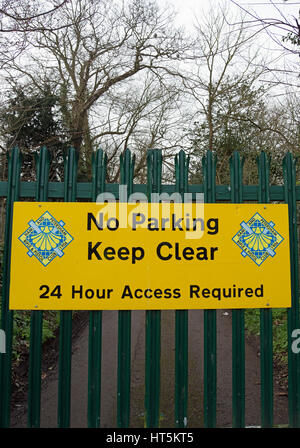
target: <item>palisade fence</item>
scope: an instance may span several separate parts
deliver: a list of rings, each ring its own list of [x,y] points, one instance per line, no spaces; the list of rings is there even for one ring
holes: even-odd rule
[[[162,155],[160,150],[149,150],[147,157],[147,184],[133,184],[135,159],[128,149],[120,157],[120,184],[127,186],[128,195],[135,192],[145,193],[150,198],[151,193],[204,193],[204,199],[206,203],[223,202],[255,202],[259,203],[282,202],[289,204],[292,307],[287,312],[289,427],[300,427],[300,356],[291,350],[292,331],[299,328],[297,203],[300,199],[300,186],[296,186],[296,161],[290,152],[283,159],[283,185],[269,185],[269,161],[265,153],[261,153],[258,159],[258,185],[243,185],[243,162],[238,152],[233,152],[230,161],[230,185],[216,185],[216,157],[209,150],[202,160],[203,184],[188,184],[189,158],[182,150],[175,157],[175,184],[162,184]],[[77,159],[75,150],[70,147],[65,159],[64,182],[48,182],[50,162],[49,153],[44,146],[37,156],[36,182],[25,182],[20,178],[21,156],[19,149],[15,146],[8,156],[7,180],[0,180],[1,224],[5,210],[5,224],[1,316],[1,328],[6,332],[6,353],[0,355],[0,427],[10,427],[12,351],[12,338],[14,314],[9,308],[9,282],[13,201],[31,200],[42,201],[61,200],[71,202],[78,200],[95,201],[98,193],[111,192],[118,198],[119,184],[106,184],[106,171],[107,157],[101,149],[94,153],[92,164],[92,182],[81,183],[76,181],[77,171]],[[160,427],[160,395],[161,311],[146,311],[145,330],[145,427]],[[185,427],[187,422],[188,378],[188,310],[175,310],[175,354],[174,427]],[[101,389],[102,311],[90,311],[89,316],[88,388],[87,427],[101,427]],[[216,427],[217,415],[217,345],[216,310],[204,310],[204,396],[203,405],[204,427]],[[130,423],[131,343],[131,311],[118,311],[118,334],[117,427],[128,427]],[[245,427],[245,343],[244,310],[232,310],[232,427]],[[274,413],[272,309],[260,309],[261,427],[272,427]],[[41,364],[43,311],[31,311],[28,386],[28,427],[39,427],[41,404]],[[60,311],[58,402],[58,427],[70,427],[72,311]]]

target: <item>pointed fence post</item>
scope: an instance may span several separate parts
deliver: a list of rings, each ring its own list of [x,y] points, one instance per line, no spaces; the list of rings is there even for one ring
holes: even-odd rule
[[[21,155],[18,147],[14,147],[8,157],[8,187],[6,213],[5,234],[4,244],[3,265],[2,295],[1,310],[1,330],[5,331],[6,347],[6,353],[0,353],[0,396],[1,400],[0,415],[0,427],[10,427],[10,410],[11,388],[11,373],[12,353],[13,331],[13,311],[9,310],[10,267],[11,263],[10,259],[11,249],[12,227],[13,215],[13,208],[14,202],[18,200],[19,196],[20,169],[21,165]]]
[[[245,426],[245,338],[244,315],[244,310],[238,310],[234,309],[232,312],[232,401],[233,427],[237,428],[241,428]],[[242,173],[243,163],[240,159],[239,153],[236,150],[231,157],[230,161],[231,183],[231,201],[234,203],[243,203]]]
[[[58,426],[61,428],[67,428],[70,426],[71,410],[71,370],[72,348],[72,311],[65,311],[60,311],[60,330],[59,353],[59,370],[58,393]],[[78,155],[74,148],[70,147],[65,162],[65,178],[64,185],[65,189],[64,194],[64,198],[65,202],[76,202],[77,186],[77,173]]]
[[[120,428],[125,428],[129,427],[130,419],[130,390],[131,368],[131,311],[127,310],[118,311],[118,375],[117,396],[117,426]],[[120,184],[127,187],[127,197],[120,198],[120,202],[126,202],[133,189],[133,177],[135,158],[131,156],[131,152],[127,149],[120,157],[120,176],[121,174]]]
[[[31,312],[30,342],[29,363],[29,375],[28,398],[28,427],[34,427],[36,428],[40,426],[41,384],[42,341],[43,313],[44,312],[36,310]],[[36,196],[36,201],[40,202],[44,202],[48,200],[48,183],[49,173],[50,157],[46,147],[42,147],[39,153],[36,157],[37,173]]]
[[[291,288],[292,306],[287,310],[288,348],[288,388],[289,410],[289,423],[291,427],[300,428],[300,356],[292,351],[292,336],[293,330],[300,328],[299,313],[299,273],[298,250],[297,215],[296,182],[296,160],[289,151],[283,159],[284,188],[285,200],[288,205],[289,211],[290,256],[291,270]]]
[[[217,383],[217,373],[216,328],[216,310],[204,310],[204,426],[208,428],[212,428],[216,427],[216,405]],[[216,202],[216,158],[211,151],[207,151],[206,155],[202,158],[202,164],[204,180],[204,203],[212,203]]]
[[[261,427],[270,428],[273,426],[273,342],[272,319],[272,309],[260,309],[260,352],[261,374]],[[269,182],[269,161],[265,152],[262,152],[258,159],[259,189],[259,203],[270,203]]]
[[[145,423],[147,428],[152,428],[159,427],[160,419],[160,367],[161,345],[161,310],[146,310],[146,331],[145,336],[146,340],[145,365]],[[161,188],[162,154],[160,150],[148,150],[147,157],[147,185],[148,201],[151,202],[153,193],[161,194]]]
[[[102,346],[102,310],[97,311],[91,311],[89,314],[89,326],[88,379],[88,428],[96,428],[100,427],[101,393],[101,368]],[[105,191],[106,184],[105,184],[107,161],[107,155],[100,149],[93,153],[92,164],[92,201],[96,203],[97,196]]]
[[[179,428],[183,428],[187,426],[188,418],[187,412],[188,392],[188,310],[176,310],[175,313],[175,426]],[[188,193],[188,179],[189,159],[183,151],[178,152],[180,153],[175,157],[175,167],[176,191],[182,196],[182,203],[184,200],[184,193]]]

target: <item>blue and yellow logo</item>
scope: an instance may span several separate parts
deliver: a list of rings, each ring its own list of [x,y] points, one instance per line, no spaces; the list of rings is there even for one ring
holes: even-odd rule
[[[241,255],[245,257],[249,256],[259,267],[269,256],[273,257],[276,255],[275,250],[284,239],[274,228],[275,224],[271,221],[268,223],[259,213],[255,213],[251,219],[247,222],[241,222],[241,228],[232,239],[242,250]]]
[[[69,245],[73,238],[66,230],[64,227],[65,223],[62,221],[57,221],[47,210],[38,220],[34,221],[33,220],[29,221],[29,227],[18,239],[25,245],[28,250],[27,255],[31,257],[34,256],[45,266],[46,266],[57,257],[62,257],[64,254],[63,250]]]

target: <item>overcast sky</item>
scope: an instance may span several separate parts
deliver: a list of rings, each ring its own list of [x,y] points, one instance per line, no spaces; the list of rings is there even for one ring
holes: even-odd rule
[[[236,3],[246,9],[249,9],[258,13],[262,17],[278,17],[280,12],[276,11],[276,6],[287,15],[293,15],[297,17],[299,14],[300,1],[290,0],[284,2],[281,0],[273,0],[275,7],[271,4],[269,0],[235,0]],[[230,0],[159,0],[159,3],[162,2],[173,4],[179,12],[179,18],[182,23],[188,24],[193,18],[193,13],[201,17],[201,11],[207,10],[212,6],[214,6],[219,3],[224,3],[229,6],[232,11],[238,10],[238,7],[233,4]]]
[[[300,1],[290,0],[283,2],[283,0],[235,0],[236,6],[232,0],[158,0],[159,4],[165,3],[173,5],[178,12],[177,21],[188,29],[191,27],[196,17],[200,24],[203,16],[212,6],[215,11],[219,3],[227,7],[232,18],[237,18],[242,11],[237,5],[239,5],[246,10],[251,12],[261,18],[273,18],[287,20],[294,24],[294,18],[299,18]],[[281,43],[281,36],[287,34],[287,30],[282,30],[273,27],[269,30],[270,36],[265,32],[258,35],[255,42],[257,47],[261,53],[265,52],[267,58],[271,61],[273,67],[277,66],[284,67],[287,69],[292,68],[296,74],[295,66],[299,66],[299,56],[283,50],[281,46],[276,43],[276,37]],[[251,16],[246,16],[244,20],[251,20]],[[299,78],[293,82],[299,86]]]
[[[178,13],[177,18],[177,23],[184,25],[187,29],[191,27],[196,18],[201,24],[201,17],[212,8],[216,9],[218,5],[225,5],[228,9],[229,14],[233,18],[239,17],[240,14],[243,14],[243,10],[236,5],[238,5],[257,16],[263,18],[281,19],[289,22],[294,23],[294,17],[298,18],[299,16],[300,1],[293,0],[289,0],[285,2],[282,0],[158,0],[159,4],[172,4]],[[263,46],[268,49],[274,49],[274,42],[265,32],[265,36],[261,40]],[[285,35],[287,34],[286,30],[281,30],[274,27],[268,31],[278,34]],[[251,20],[251,16],[246,15],[245,20]]]

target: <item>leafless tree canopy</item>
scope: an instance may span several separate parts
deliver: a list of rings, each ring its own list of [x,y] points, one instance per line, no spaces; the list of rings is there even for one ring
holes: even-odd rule
[[[45,25],[50,24],[54,17],[54,14],[63,6],[67,4],[70,0],[56,0],[41,2],[33,2],[29,0],[2,0],[0,11],[1,17],[1,32],[8,32],[15,31],[19,32],[36,31],[35,24],[36,19],[43,18]]]
[[[2,0],[0,11],[0,49],[2,53],[0,71],[6,87],[2,94],[0,114],[8,114],[6,103],[17,90],[43,97],[48,90],[56,99],[51,111],[65,132],[63,138],[79,152],[83,178],[89,172],[93,150],[101,146],[108,155],[110,182],[118,179],[118,156],[128,147],[136,153],[136,176],[142,180],[145,174],[146,149],[161,147],[164,151],[164,176],[173,171],[173,155],[181,148],[189,152],[197,170],[199,166],[199,158],[207,148],[217,152],[220,163],[220,176],[230,154],[242,141],[244,149],[254,156],[259,148],[270,151],[273,145],[277,154],[282,155],[288,148],[296,152],[299,139],[299,124],[297,120],[299,101],[290,95],[281,97],[284,85],[268,62],[269,55],[264,57],[255,42],[262,29],[280,25],[271,20],[264,25],[258,16],[250,16],[241,4],[235,0],[230,2],[237,15],[233,17],[226,2],[224,7],[214,4],[207,15],[199,17],[193,25],[185,31],[176,24],[175,10],[155,0],[36,0]],[[16,104],[10,129],[0,129],[0,151],[5,149],[8,142],[16,142],[26,115]],[[288,23],[281,15],[285,33],[296,31],[294,22]],[[50,144],[51,136],[44,137],[39,144]],[[27,103],[26,107],[43,108],[35,102],[33,106]],[[7,139],[13,132],[15,139]],[[269,0],[275,8],[277,3]],[[28,150],[37,150],[36,145]]]
[[[273,0],[268,0],[269,4],[273,9],[274,16],[263,17],[258,14],[252,7],[250,10],[250,5],[244,6],[235,0],[231,0],[231,2],[242,10],[249,19],[245,21],[248,27],[255,27],[259,26],[268,32],[270,37],[275,41],[277,45],[282,46],[287,51],[300,55],[300,2],[296,2],[299,6],[298,15],[292,15],[287,13],[282,6],[285,2],[287,6],[290,0],[283,0],[281,4]],[[275,30],[280,31],[279,37]],[[263,2],[261,3],[265,4],[267,3]]]
[[[168,69],[170,63],[181,59],[187,46],[180,31],[172,27],[172,16],[168,10],[160,10],[154,2],[134,0],[126,3],[107,1],[75,0],[60,8],[60,24],[71,24],[60,29],[42,30],[31,39],[32,51],[30,69],[14,64],[14,68],[20,73],[26,74],[37,87],[41,86],[43,79],[51,74],[51,78],[66,100],[64,110],[65,119],[70,130],[72,143],[78,151],[85,137],[88,137],[89,110],[107,93],[144,70],[159,74],[163,78]],[[35,73],[31,68],[35,66]],[[39,54],[45,55],[42,59]],[[35,56],[37,50],[39,57]]]
[[[2,67],[8,61],[12,60],[22,53],[27,48],[29,34],[44,30],[57,29],[62,26],[59,21],[57,15],[60,9],[71,1],[69,0],[52,0],[42,1],[22,0],[1,0],[0,9],[0,53]]]

